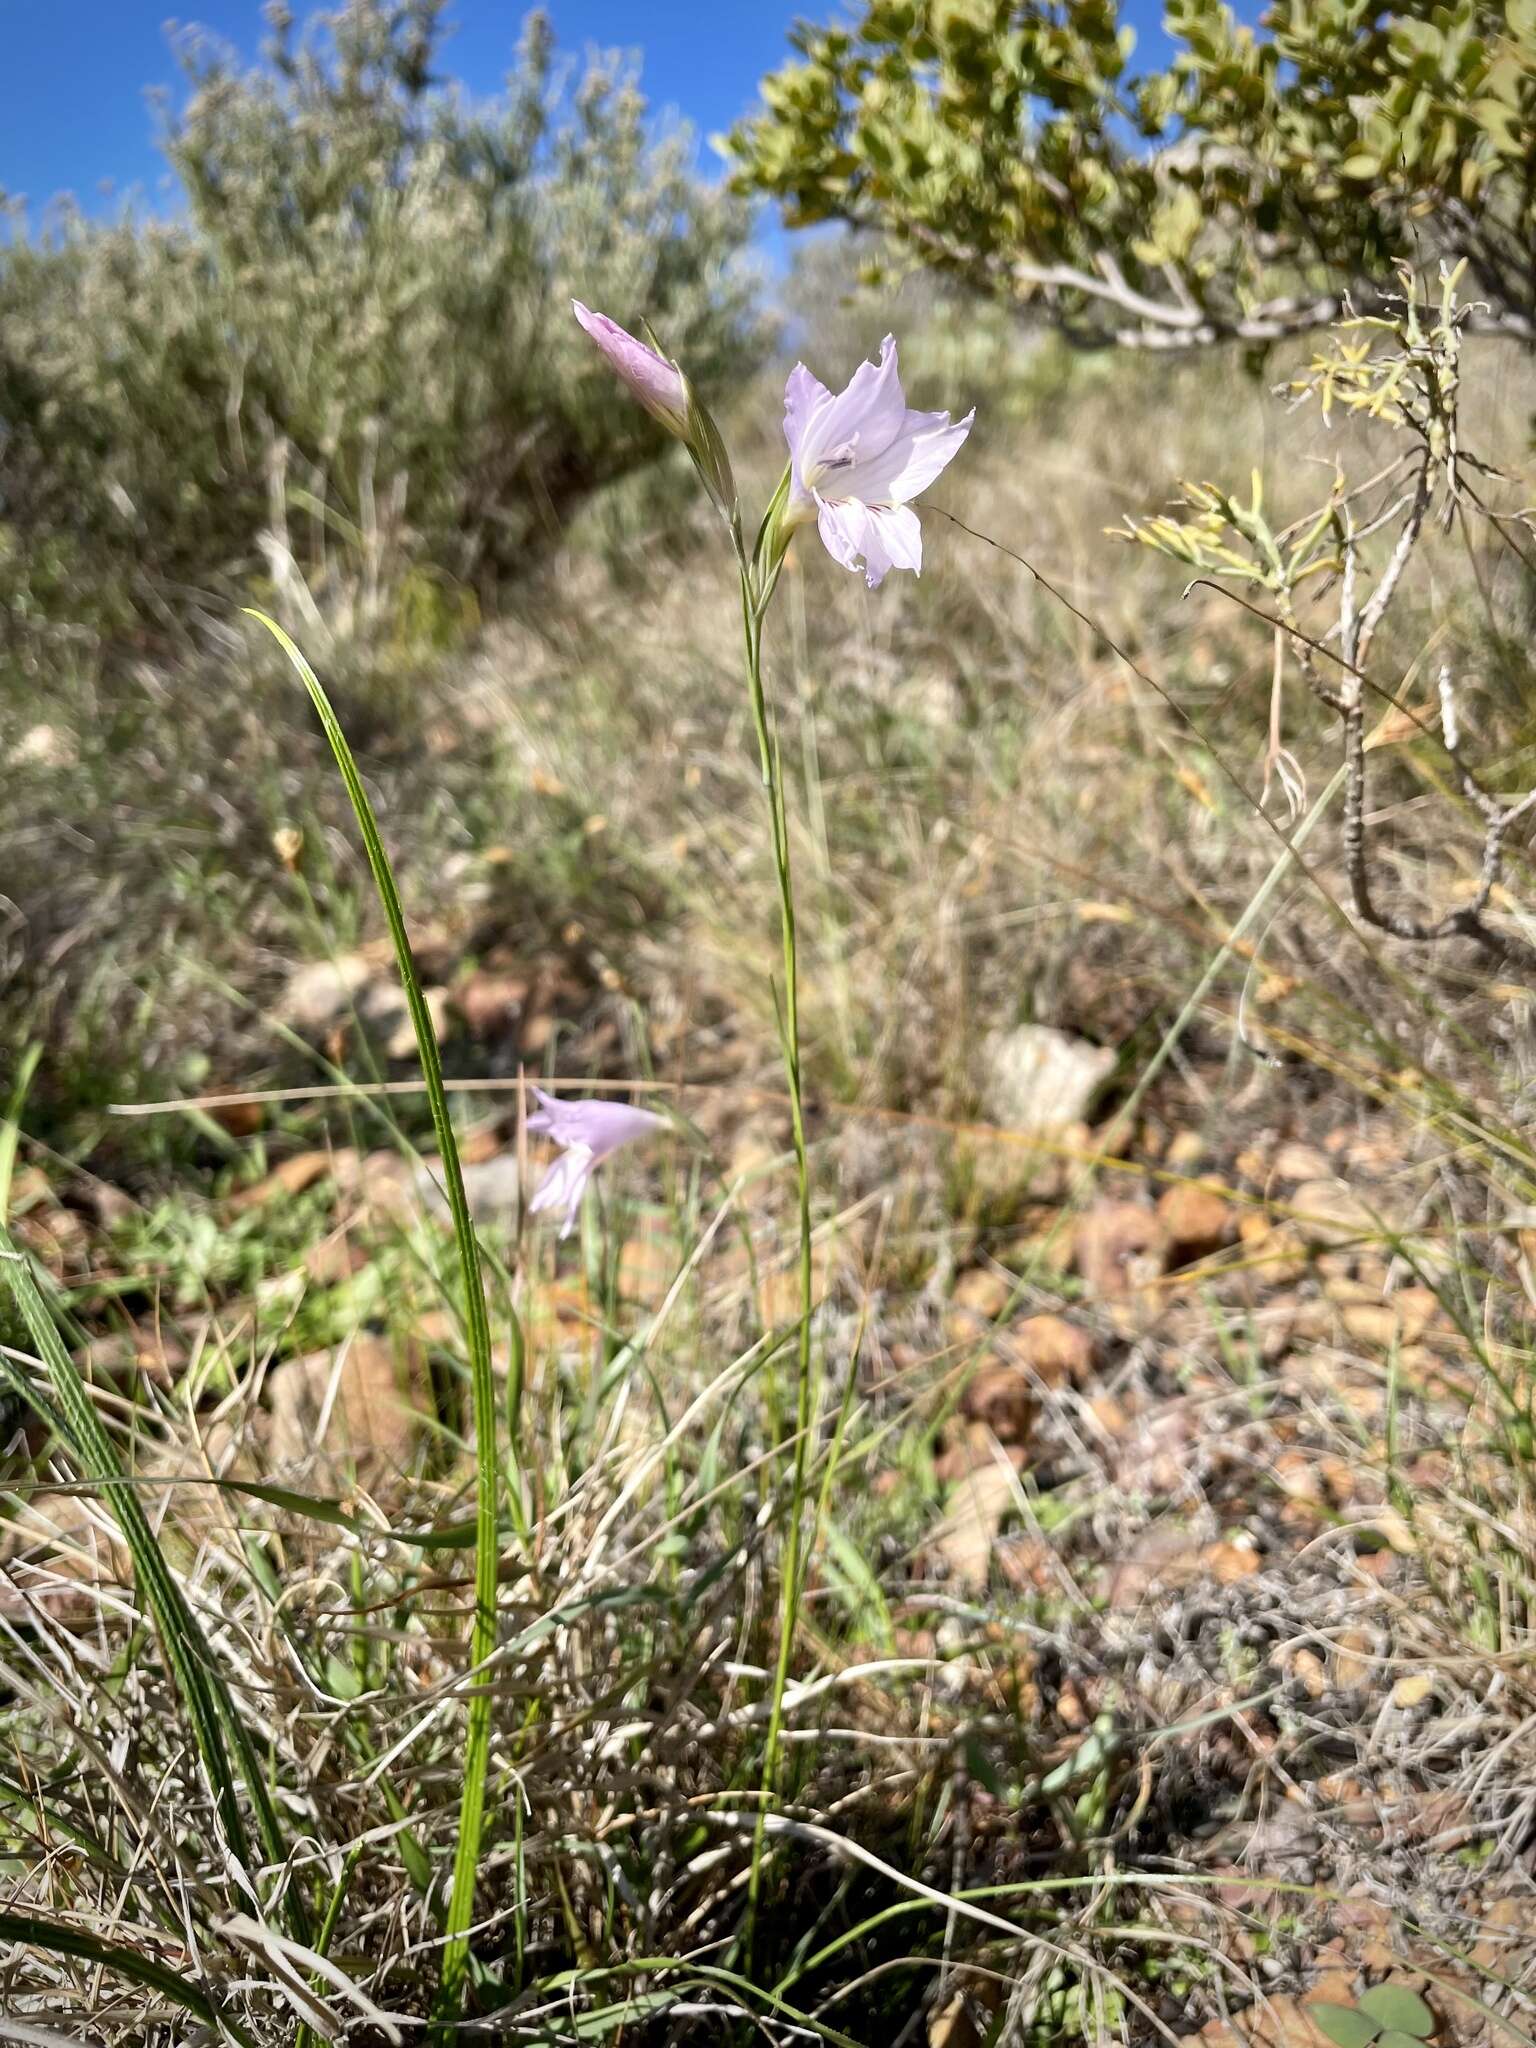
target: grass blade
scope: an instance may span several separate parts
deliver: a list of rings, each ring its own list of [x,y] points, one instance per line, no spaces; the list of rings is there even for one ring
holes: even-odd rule
[[[30,1263],[0,1221],[0,1267],[50,1380],[64,1439],[84,1478],[95,1484],[116,1519],[165,1648],[174,1681],[189,1713],[229,1848],[244,1868],[251,1866],[250,1850],[228,1750],[232,1746],[255,1813],[265,1854],[279,1866],[287,1861],[288,1845],[249,1732],[232,1699],[207,1640],[163,1558],[133,1484],[123,1467],[37,1286]],[[308,1926],[303,1903],[295,1887],[288,1888],[286,1915],[296,1930]]]
[[[86,1929],[38,1915],[0,1909],[0,1942],[30,1945],[54,1954],[83,1960],[151,1990],[204,2023],[224,2031],[235,2040],[252,2048],[251,2037],[220,2011],[183,1973],[124,1944],[106,1941]]]
[[[385,914],[417,1044],[460,1264],[476,1444],[475,1592],[469,1678],[480,1672],[496,1647],[498,1464],[496,1454],[496,1405],[488,1319],[481,1279],[480,1258],[468,1205],[435,1034],[417,974],[399,894],[374,812],[353,754],[326,693],[301,651],[277,623],[257,610],[248,611],[277,640],[307,690],[331,748],[356,815],[373,879]],[[468,1929],[472,1924],[490,1747],[491,1694],[487,1686],[472,1683],[469,1696],[458,1836],[444,1931],[443,1960],[435,2015],[437,2039],[446,2043],[456,2030],[468,1966]]]

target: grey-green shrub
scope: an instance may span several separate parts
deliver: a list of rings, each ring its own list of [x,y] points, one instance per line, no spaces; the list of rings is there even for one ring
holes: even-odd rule
[[[195,32],[177,45],[189,93],[164,122],[164,148],[188,195],[184,219],[95,225],[67,212],[35,243],[14,229],[0,255],[0,596],[10,609],[112,624],[183,611],[203,591],[292,579],[344,582],[365,604],[388,605],[407,562],[430,564],[432,575],[483,589],[517,566],[582,494],[652,456],[662,437],[619,393],[568,316],[573,291],[625,318],[644,310],[706,391],[760,354],[742,206],[695,177],[685,134],[654,140],[634,78],[593,60],[580,76],[556,60],[548,23],[530,16],[502,97],[478,106],[432,77],[442,0],[352,0],[296,32],[286,9],[274,8],[265,65],[250,72]]]

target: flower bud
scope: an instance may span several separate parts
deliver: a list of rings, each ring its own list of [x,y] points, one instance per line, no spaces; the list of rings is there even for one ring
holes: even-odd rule
[[[687,440],[689,428],[689,399],[684,377],[660,352],[646,345],[604,315],[595,313],[578,301],[571,302],[578,323],[599,348],[621,380],[645,408],[678,438]]]

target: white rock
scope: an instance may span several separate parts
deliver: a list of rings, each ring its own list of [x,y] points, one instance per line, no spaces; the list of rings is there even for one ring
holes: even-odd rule
[[[1049,1026],[1028,1024],[990,1034],[982,1046],[982,1103],[989,1120],[1009,1130],[1047,1130],[1085,1121],[1092,1101],[1116,1063],[1115,1053]]]

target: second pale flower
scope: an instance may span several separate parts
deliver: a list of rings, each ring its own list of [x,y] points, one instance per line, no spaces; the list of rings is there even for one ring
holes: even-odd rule
[[[785,392],[785,433],[791,457],[791,492],[785,524],[816,521],[822,540],[833,557],[852,571],[862,565],[869,587],[876,587],[892,567],[921,571],[921,529],[909,501],[934,482],[965,441],[974,421],[974,410],[955,423],[948,412],[922,412],[907,407],[900,379],[895,339],[885,337],[878,362],[863,362],[843,392],[834,395],[801,363],[790,373]]]

